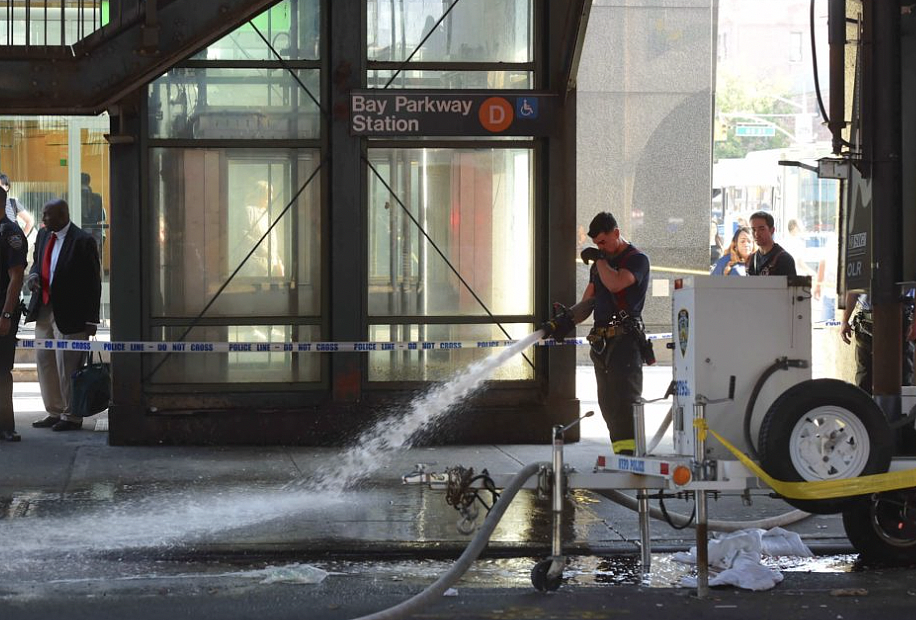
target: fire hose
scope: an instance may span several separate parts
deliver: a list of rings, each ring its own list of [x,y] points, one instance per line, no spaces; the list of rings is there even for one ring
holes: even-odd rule
[[[421,609],[437,600],[463,576],[487,545],[490,537],[512,501],[527,480],[545,467],[551,467],[549,462],[536,462],[527,465],[517,473],[500,495],[475,536],[452,567],[444,573],[433,583],[419,593],[397,605],[387,609],[354,619],[355,620],[392,620],[405,617],[416,613]]]

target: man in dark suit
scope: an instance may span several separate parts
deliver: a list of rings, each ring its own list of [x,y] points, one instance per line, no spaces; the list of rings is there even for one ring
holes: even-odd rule
[[[68,204],[63,200],[54,200],[44,206],[42,214],[43,228],[39,231],[33,256],[33,261],[27,283],[32,293],[26,322],[36,321],[35,339],[86,340],[95,333],[99,318],[101,290],[100,261],[96,242],[91,236],[70,221]],[[77,430],[82,426],[82,418],[70,415],[71,376],[80,366],[85,355],[81,352],[37,349],[36,354],[39,383],[47,417],[32,424],[38,428],[51,428],[55,431]]]

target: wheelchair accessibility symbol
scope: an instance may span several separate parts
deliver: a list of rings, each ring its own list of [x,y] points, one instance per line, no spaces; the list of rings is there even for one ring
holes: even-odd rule
[[[518,118],[532,120],[538,118],[538,98],[534,97],[519,97],[516,101],[516,115]]]

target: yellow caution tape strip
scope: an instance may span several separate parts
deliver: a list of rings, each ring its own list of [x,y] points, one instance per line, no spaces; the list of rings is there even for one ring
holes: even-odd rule
[[[792,499],[809,500],[819,500],[868,494],[905,488],[916,487],[916,469],[869,475],[853,478],[806,482],[787,482],[774,479],[743,453],[713,430],[709,428],[709,432],[737,457],[740,462],[781,496]]]

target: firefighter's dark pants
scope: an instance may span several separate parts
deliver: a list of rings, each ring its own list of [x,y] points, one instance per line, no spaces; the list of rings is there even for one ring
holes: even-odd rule
[[[617,453],[619,446],[632,451],[634,432],[632,405],[641,396],[643,383],[642,360],[637,337],[634,333],[626,333],[613,337],[603,339],[604,346],[593,344],[590,354],[595,370],[598,400],[602,415],[608,427],[611,441]]]

